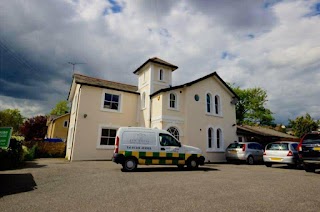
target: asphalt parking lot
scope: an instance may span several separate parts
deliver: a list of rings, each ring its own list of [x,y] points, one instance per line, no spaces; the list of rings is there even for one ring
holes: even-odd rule
[[[137,172],[131,173],[121,172],[121,166],[108,161],[69,162],[62,159],[39,159],[29,163],[23,169],[4,171],[0,171],[0,211],[131,211],[319,211],[320,205],[320,172],[314,173],[307,173],[303,170],[289,169],[285,166],[275,166],[271,168],[260,165],[207,164],[196,171],[180,170],[173,166],[140,166]]]

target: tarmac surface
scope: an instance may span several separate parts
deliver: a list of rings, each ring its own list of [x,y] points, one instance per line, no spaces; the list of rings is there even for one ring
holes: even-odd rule
[[[139,166],[136,172],[130,173],[121,171],[122,166],[109,161],[92,161],[70,162],[63,159],[38,159],[27,163],[25,167],[16,170],[0,171],[0,211],[107,211],[251,211],[320,211],[320,174],[319,170],[315,173],[308,173],[303,170],[290,169],[283,165],[279,165],[268,168],[263,165],[207,164],[194,171],[180,170],[174,166]]]

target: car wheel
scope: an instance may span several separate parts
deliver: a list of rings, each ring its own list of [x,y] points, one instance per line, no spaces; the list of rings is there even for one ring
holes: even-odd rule
[[[311,165],[308,165],[304,164],[304,168],[306,172],[315,172],[315,167]]]
[[[268,167],[272,167],[272,163],[265,163],[265,166]]]
[[[191,158],[189,159],[188,159],[187,163],[187,167],[190,169],[197,169],[198,167],[198,162],[196,158]]]
[[[124,171],[134,171],[137,167],[137,162],[135,158],[127,158],[124,162],[123,167]]]
[[[252,165],[254,164],[254,158],[251,156],[250,155],[247,159],[247,164]]]

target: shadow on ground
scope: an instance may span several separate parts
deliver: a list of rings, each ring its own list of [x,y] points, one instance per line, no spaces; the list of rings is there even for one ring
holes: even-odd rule
[[[180,169],[176,167],[139,167],[133,172],[191,172],[199,172],[204,171],[202,172],[215,171],[221,171],[218,169],[206,167],[200,167],[197,169],[191,170],[187,168]],[[125,172],[122,168],[121,171]]]
[[[0,198],[4,196],[18,193],[31,191],[35,189],[36,189],[37,184],[34,180],[33,175],[29,173],[25,173],[27,174],[0,174]]]

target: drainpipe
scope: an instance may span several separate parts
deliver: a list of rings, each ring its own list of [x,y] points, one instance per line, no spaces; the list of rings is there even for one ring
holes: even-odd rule
[[[152,114],[152,98],[150,95],[150,103],[149,108],[150,106],[149,111],[149,118],[150,116],[149,121],[149,128],[151,128],[151,124],[152,116],[151,118]]]

